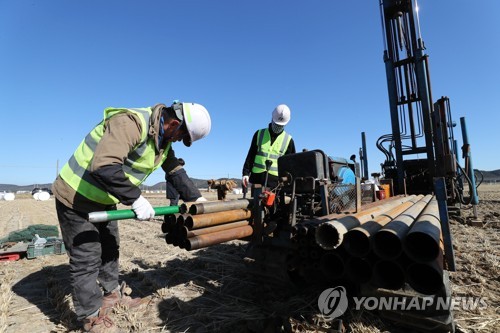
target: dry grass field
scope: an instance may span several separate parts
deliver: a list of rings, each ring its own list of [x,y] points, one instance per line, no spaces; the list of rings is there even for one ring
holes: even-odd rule
[[[162,237],[160,227],[162,219],[158,217],[155,221],[143,222],[128,220],[120,221],[121,245],[121,278],[131,286],[134,295],[149,298],[149,304],[138,311],[131,311],[125,308],[116,308],[112,317],[125,332],[264,332],[278,322],[288,321],[294,332],[315,332],[309,324],[317,311],[317,295],[295,293],[291,294],[275,293],[267,285],[253,281],[242,260],[246,242],[235,241],[190,252],[168,245]],[[484,227],[471,227],[465,223],[472,215],[472,210],[466,210],[463,218],[452,222],[457,271],[450,274],[453,296],[482,297],[487,300],[487,309],[471,311],[458,310],[454,314],[458,332],[485,332],[492,333],[500,331],[500,253],[500,185],[481,185],[480,192],[479,219],[484,222]],[[68,259],[66,255],[48,255],[40,257],[0,263],[0,333],[37,332],[80,332],[73,312],[68,275]],[[30,195],[16,197],[15,201],[0,201],[0,237],[33,224],[58,225],[53,199],[46,201],[35,201]],[[407,332],[379,319],[374,313],[349,311],[344,317],[344,324],[348,332]],[[167,201],[158,194],[147,198],[156,206],[166,205]],[[215,193],[204,193],[210,201]],[[228,199],[237,197],[229,194]]]

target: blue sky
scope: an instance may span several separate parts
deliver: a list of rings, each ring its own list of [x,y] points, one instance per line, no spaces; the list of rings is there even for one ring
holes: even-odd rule
[[[269,123],[273,108],[279,103],[289,104],[293,117],[286,130],[293,135],[297,149],[321,149],[331,156],[348,157],[359,150],[362,132],[366,132],[369,172],[379,172],[383,156],[374,145],[379,137],[390,132],[387,89],[383,59],[383,42],[378,0],[349,1],[331,0],[285,1],[173,0],[155,1],[50,1],[0,0],[0,97],[1,123],[0,183],[23,185],[52,182],[56,174],[91,128],[100,121],[105,107],[144,107],[176,99],[204,104],[212,115],[212,131],[208,137],[187,149],[179,142],[174,147],[177,155],[184,158],[189,176],[197,178],[241,177],[241,170],[253,133]],[[475,169],[490,170],[500,169],[499,136],[500,50],[500,1],[496,0],[419,0],[421,31],[429,55],[433,97],[449,96],[454,120],[459,124],[460,117],[466,117]],[[163,172],[157,171],[145,183],[151,185],[164,180]],[[460,126],[454,131],[461,146]]]

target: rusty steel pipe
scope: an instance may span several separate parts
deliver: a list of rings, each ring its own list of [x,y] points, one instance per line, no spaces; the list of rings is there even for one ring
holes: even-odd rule
[[[179,233],[179,237],[186,238],[190,238],[201,235],[215,232],[234,228],[249,225],[251,221],[245,220],[244,221],[240,221],[223,224],[210,227],[202,228],[200,229],[188,230],[188,228],[184,226],[180,229]]]
[[[302,224],[298,224],[295,226],[296,234],[303,236],[307,235],[308,231],[308,227],[301,223]]]
[[[326,277],[333,279],[339,278],[345,275],[345,262],[346,256],[335,250],[331,250],[333,251],[328,251],[322,255],[319,261],[319,265],[320,269]]]
[[[372,236],[384,226],[409,208],[421,199],[424,196],[420,195],[418,196],[414,196],[409,200],[379,215],[372,220],[364,223],[358,227],[349,230],[345,236],[344,245],[348,253],[357,257],[366,257],[372,249]]]
[[[372,219],[386,211],[398,206],[414,198],[414,196],[409,196],[405,197],[397,197],[388,202],[382,203],[377,205],[373,205],[369,208],[358,213],[340,216],[334,213],[335,217],[320,224],[316,229],[315,236],[317,244],[325,250],[331,250],[337,248],[342,242],[346,233],[350,230]]]
[[[180,236],[179,238],[179,231],[182,226],[176,223],[173,227],[171,231],[167,234],[171,239],[171,244],[174,246],[178,246],[182,248],[182,244],[183,240]]]
[[[199,215],[190,215],[185,218],[184,224],[189,230],[202,228],[221,224],[249,219],[252,214],[251,210],[245,209],[237,209],[235,210],[224,211],[213,213],[206,213]]]
[[[346,275],[355,282],[363,284],[368,282],[372,279],[373,271],[373,265],[376,260],[373,256],[369,256],[365,258],[351,257],[346,261],[345,266]]]
[[[424,209],[411,228],[408,233],[403,244],[404,251],[414,261],[422,263],[429,262],[437,258],[443,245],[441,239],[441,227],[438,203],[434,197]]]
[[[415,198],[415,195],[408,196],[401,196],[393,197],[389,200],[385,200],[370,204],[366,205],[364,210],[354,214],[346,215],[354,217],[362,224],[391,209],[411,200]]]
[[[191,214],[184,213],[183,214],[179,214],[177,217],[176,224],[180,226],[184,226],[186,220],[190,215]]]
[[[342,242],[345,234],[351,229],[356,227],[360,225],[359,219],[353,216],[345,216],[332,221],[328,221],[320,225],[316,229],[315,236],[316,242],[320,247],[326,250],[331,250],[337,248]]]
[[[443,254],[440,250],[437,258],[431,262],[423,263],[414,262],[410,264],[406,270],[408,282],[413,289],[423,294],[429,295],[436,294],[444,286],[443,279]]]
[[[172,244],[173,242],[173,237],[172,233],[167,233],[165,236],[165,240],[167,244]]]
[[[195,202],[186,202],[184,203],[179,205],[179,213],[182,214],[186,214],[188,213],[191,206],[195,204]]]
[[[187,238],[184,244],[184,248],[189,251],[194,250],[221,243],[233,240],[244,238],[252,235],[254,229],[248,225],[246,226],[238,227],[207,234],[191,237],[193,238]]]
[[[239,200],[220,201],[200,202],[191,204],[187,211],[188,212],[193,215],[219,212],[231,210],[242,209],[248,209],[252,207],[253,200],[249,199],[237,199]],[[181,210],[185,210],[182,207]]]
[[[178,213],[170,215],[165,215],[164,217],[164,221],[162,224],[161,228],[163,233],[167,233],[172,231],[174,226],[176,223],[177,219],[180,214]]]
[[[374,251],[380,258],[388,260],[396,259],[403,251],[403,241],[413,222],[415,221],[432,198],[432,195],[426,195],[403,213],[398,216],[386,225],[373,236],[373,247]]]
[[[402,288],[405,284],[406,277],[405,273],[405,269],[407,265],[407,258],[406,257],[396,260],[386,260],[382,259],[374,263],[373,268],[373,273],[371,282],[374,286],[387,289],[396,290]]]
[[[313,244],[316,245],[315,235],[317,227],[323,223],[329,221],[333,218],[340,217],[342,215],[337,214],[325,215],[327,216],[318,217],[313,219],[305,220],[295,225],[295,233],[299,235],[307,235],[311,239]]]
[[[319,257],[320,259],[320,252],[318,248],[314,249],[310,249],[308,254],[309,258],[314,261],[318,259]]]
[[[176,235],[171,235],[173,236],[172,241],[172,245],[174,246],[181,247],[182,249],[183,244],[183,240],[177,237],[174,236]]]

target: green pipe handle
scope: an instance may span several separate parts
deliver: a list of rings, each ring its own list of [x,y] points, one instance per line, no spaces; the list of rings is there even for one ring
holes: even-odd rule
[[[113,221],[114,220],[118,220],[136,218],[136,215],[134,211],[129,209],[122,210],[117,210],[103,211],[93,212],[88,214],[88,220],[93,223]],[[159,207],[155,207],[153,208],[155,212],[155,216],[169,215],[179,213],[179,206],[163,206]]]

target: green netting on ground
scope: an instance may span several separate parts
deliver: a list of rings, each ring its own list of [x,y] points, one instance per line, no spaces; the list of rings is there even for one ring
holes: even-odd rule
[[[52,237],[58,237],[59,235],[58,226],[54,226],[39,224],[37,225],[32,225],[24,229],[11,232],[8,236],[0,240],[0,243],[7,242],[22,242],[20,241],[30,242],[34,238],[37,233],[41,238]]]

